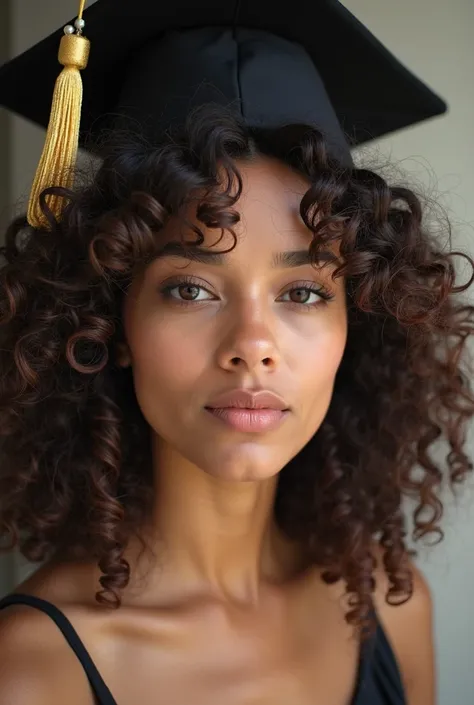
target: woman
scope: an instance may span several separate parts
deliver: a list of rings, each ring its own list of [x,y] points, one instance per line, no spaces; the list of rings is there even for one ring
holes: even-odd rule
[[[14,705],[147,703],[343,705],[433,705],[436,700],[430,590],[407,549],[404,498],[415,498],[415,538],[439,531],[444,481],[462,481],[472,466],[464,448],[465,430],[474,408],[462,357],[474,310],[460,300],[452,258],[424,227],[422,203],[409,189],[389,186],[378,174],[352,166],[347,142],[328,110],[319,114],[324,130],[303,122],[304,99],[291,104],[292,122],[250,124],[249,112],[211,106],[193,91],[194,109],[179,107],[181,121],[149,141],[126,138],[115,128],[92,183],[69,191],[52,187],[39,202],[45,225],[16,221],[7,234],[1,293],[2,530],[5,537],[41,566],[0,603],[0,700]],[[137,76],[153,68],[149,49],[134,62],[126,96],[137,90]],[[201,43],[203,32],[173,34],[165,49],[182,58],[182,42]],[[448,442],[449,452],[437,462],[430,452],[439,438]],[[58,217],[50,207],[52,193],[66,201]],[[92,31],[101,11],[101,1],[89,11]],[[173,74],[173,95],[180,78],[190,77],[187,71]],[[155,104],[152,114],[171,122]],[[284,102],[279,94],[267,115]],[[170,94],[158,92],[168,110]]]

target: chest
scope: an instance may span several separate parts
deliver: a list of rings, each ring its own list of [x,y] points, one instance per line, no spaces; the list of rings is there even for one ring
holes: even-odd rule
[[[208,615],[201,625],[201,619],[162,623],[159,632],[137,632],[113,640],[113,647],[96,648],[95,660],[104,679],[119,705],[167,705],[270,705],[351,705],[358,670],[358,645],[343,626],[334,624],[332,631],[322,618],[319,630],[311,619],[306,625],[296,624],[288,618],[272,620],[248,619],[244,616],[215,616],[211,619]]]
[[[178,673],[165,672],[158,668],[155,673],[126,678],[118,677],[109,686],[113,693],[118,705],[132,705],[139,701],[145,705],[155,705],[169,703],[176,705],[187,705],[191,702],[195,705],[237,705],[351,705],[354,688],[353,673],[349,678],[349,671],[343,673],[332,665],[329,670],[317,669],[310,673],[301,667],[291,667],[259,669],[240,669],[238,664],[226,669],[211,668],[199,671],[199,665],[195,664],[184,672],[180,668]]]

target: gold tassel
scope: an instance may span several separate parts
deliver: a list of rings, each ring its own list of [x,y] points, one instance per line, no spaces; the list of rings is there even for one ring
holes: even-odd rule
[[[73,187],[78,147],[81,109],[82,105],[83,87],[80,71],[87,66],[90,47],[90,43],[82,34],[84,23],[82,16],[85,0],[81,0],[79,14],[74,27],[68,25],[62,38],[59,51],[58,60],[64,67],[56,82],[53,96],[51,113],[43,151],[33,183],[28,206],[27,217],[29,224],[35,228],[49,229],[49,224],[41,210],[39,199],[41,193],[46,187],[57,186],[69,189]],[[46,202],[56,219],[60,219],[63,198],[52,195],[46,197]]]

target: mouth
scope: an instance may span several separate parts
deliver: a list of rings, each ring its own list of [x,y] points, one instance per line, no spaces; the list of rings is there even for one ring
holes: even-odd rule
[[[221,394],[204,407],[207,411],[219,421],[236,430],[249,433],[259,433],[276,429],[283,422],[290,412],[289,406],[281,396],[272,391],[262,389],[254,390],[239,388],[240,389],[229,390]]]
[[[288,409],[256,408],[218,407],[205,407],[206,411],[219,421],[237,431],[249,433],[260,433],[273,430],[279,427],[290,413]]]

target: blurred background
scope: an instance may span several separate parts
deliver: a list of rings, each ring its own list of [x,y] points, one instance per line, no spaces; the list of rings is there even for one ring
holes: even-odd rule
[[[474,255],[474,79],[474,0],[400,0],[396,3],[383,0],[345,0],[344,4],[410,69],[446,100],[449,106],[448,114],[390,136],[356,153],[357,162],[381,168],[383,174],[392,180],[402,181],[430,199],[431,209],[435,206],[448,215],[453,229],[453,246]],[[474,581],[474,481],[470,481],[456,500],[450,494],[446,496],[445,537],[443,543],[435,547],[417,545],[419,565],[429,580],[434,598],[439,691],[439,703],[445,705],[466,705],[474,701],[474,605],[471,597]],[[3,227],[13,214],[24,210],[34,172],[41,152],[44,134],[42,130],[0,109],[0,220]],[[0,0],[0,62],[21,52],[75,16],[78,5],[76,0]],[[8,592],[37,566],[28,565],[17,553],[0,558],[0,596]],[[474,434],[471,434],[470,448],[474,457]]]

